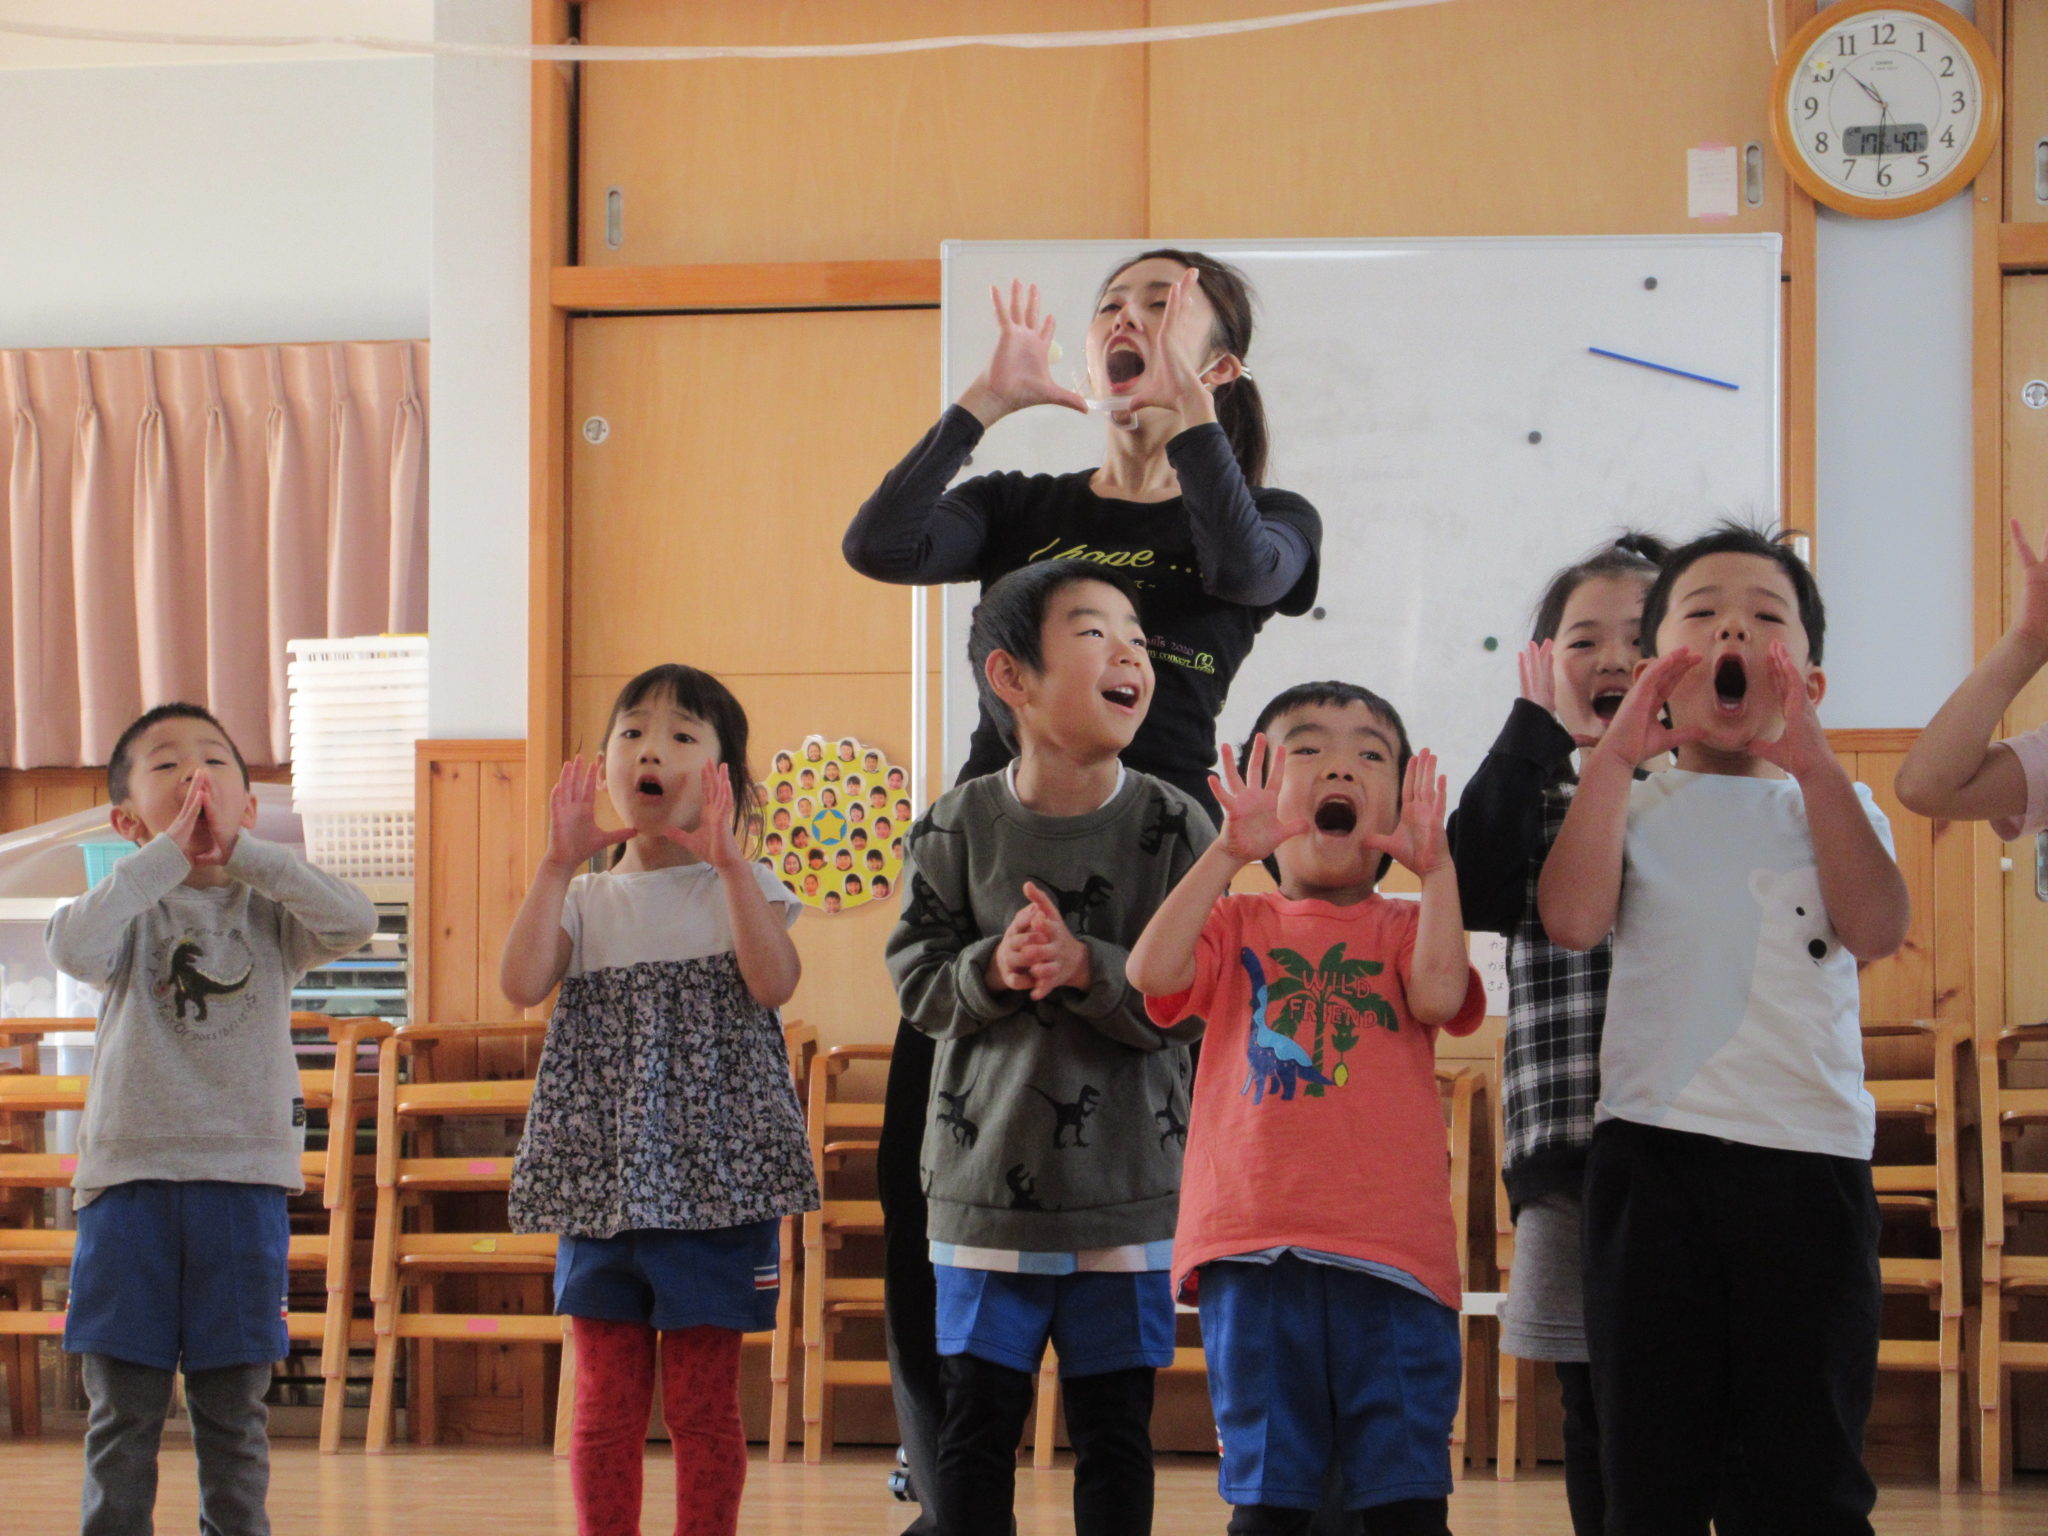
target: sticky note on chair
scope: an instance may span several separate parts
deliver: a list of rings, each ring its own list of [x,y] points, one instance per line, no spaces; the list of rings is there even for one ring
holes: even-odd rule
[[[481,1238],[470,1245],[471,1251],[479,1253],[492,1253],[498,1251],[498,1240],[494,1238]]]
[[[467,1086],[466,1095],[471,1100],[487,1100],[496,1097],[499,1091],[498,1087],[494,1084],[488,1083],[476,1083]]]
[[[489,1318],[470,1318],[466,1325],[466,1331],[471,1334],[485,1335],[498,1333],[499,1329],[499,1323],[497,1319]]]
[[[468,1162],[467,1169],[471,1175],[486,1176],[493,1175],[497,1170],[497,1164],[495,1160],[489,1159],[478,1159]]]

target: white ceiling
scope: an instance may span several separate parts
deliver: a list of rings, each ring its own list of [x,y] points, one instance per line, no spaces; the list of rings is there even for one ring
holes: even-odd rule
[[[80,28],[186,34],[204,37],[300,35],[368,36],[430,42],[434,32],[433,0],[0,0],[0,20]],[[395,57],[386,52],[330,43],[280,49],[237,47],[215,43],[176,45],[43,39],[0,32],[0,69],[67,68],[350,58]]]

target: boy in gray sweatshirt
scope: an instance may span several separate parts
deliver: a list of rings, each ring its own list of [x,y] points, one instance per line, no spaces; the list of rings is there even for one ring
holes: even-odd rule
[[[1199,1034],[1199,1019],[1160,1034],[1124,974],[1125,956],[1152,913],[1214,835],[1204,812],[1185,792],[1119,764],[1153,697],[1152,666],[1132,593],[1118,573],[1083,561],[1048,561],[1015,571],[990,587],[974,615],[969,651],[986,704],[1018,755],[1005,770],[965,783],[938,800],[910,834],[901,916],[887,950],[905,1018],[938,1041],[923,1156],[945,1407],[937,1455],[938,1507],[945,1536],[1010,1528],[1016,1449],[1032,1398],[1032,1376],[1049,1339],[1059,1356],[1069,1432],[1076,1450],[1075,1523],[1078,1536],[1131,1536],[1151,1528],[1152,1474],[1149,1422],[1155,1371],[1174,1357],[1169,1269],[1188,1113],[1188,1040]]]
[[[290,990],[308,969],[357,949],[376,929],[376,910],[360,891],[250,834],[257,808],[241,756],[225,729],[203,708],[174,702],[146,712],[118,740],[107,768],[114,830],[141,846],[94,889],[53,916],[45,940],[56,965],[105,994],[73,1188],[79,1218],[64,1348],[80,1355],[90,1405],[81,1521],[84,1536],[121,1536],[151,1529],[159,1442],[176,1370],[183,1369],[197,1455],[202,1527],[221,1536],[265,1536],[268,1473],[265,1398],[275,1360],[284,1355],[288,1194],[299,1192],[306,1116],[290,1036]]]

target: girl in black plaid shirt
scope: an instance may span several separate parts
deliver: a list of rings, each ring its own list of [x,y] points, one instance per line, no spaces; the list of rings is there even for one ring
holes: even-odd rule
[[[1643,601],[1667,548],[1654,537],[1629,531],[1552,577],[1536,610],[1531,641],[1520,656],[1521,691],[1497,740],[1464,791],[1449,830],[1467,926],[1506,936],[1511,987],[1502,1089],[1505,1129],[1503,1176],[1516,1221],[1516,1261],[1503,1311],[1503,1349],[1517,1357],[1555,1361],[1563,1396],[1567,1494],[1578,1536],[1604,1531],[1604,1501],[1583,1318],[1580,1191],[1599,1089],[1598,1068],[1610,962],[1609,945],[1574,953],[1550,942],[1537,915],[1537,881],[1575,790],[1574,751],[1598,742],[1632,680]]]

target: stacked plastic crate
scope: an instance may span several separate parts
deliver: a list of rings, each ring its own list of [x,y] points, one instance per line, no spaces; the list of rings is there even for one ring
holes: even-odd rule
[[[303,822],[307,859],[323,869],[357,880],[406,880],[414,874],[414,745],[427,729],[427,639],[422,635],[288,641],[289,709],[294,807]]]

